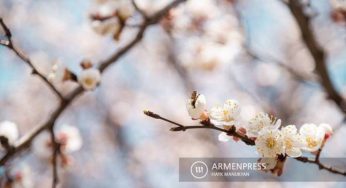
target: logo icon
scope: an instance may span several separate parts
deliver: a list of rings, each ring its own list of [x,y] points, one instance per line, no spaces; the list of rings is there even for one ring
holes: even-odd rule
[[[199,161],[194,162],[191,166],[190,171],[192,176],[197,179],[201,179],[205,178],[208,172],[208,167],[205,162]]]

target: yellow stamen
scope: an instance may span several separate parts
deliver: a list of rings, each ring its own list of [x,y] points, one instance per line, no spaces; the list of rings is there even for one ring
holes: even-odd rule
[[[92,85],[94,81],[92,78],[87,78],[83,81],[87,84],[85,85]]]
[[[314,139],[311,137],[307,137],[306,139],[308,147],[311,148],[316,147],[318,144],[318,142]]]
[[[275,147],[276,143],[276,140],[272,137],[268,138],[267,138],[266,142],[266,146],[271,149]]]

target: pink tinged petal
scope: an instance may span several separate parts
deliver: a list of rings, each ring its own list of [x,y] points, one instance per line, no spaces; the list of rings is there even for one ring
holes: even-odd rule
[[[311,135],[315,134],[316,130],[317,130],[317,126],[314,124],[303,124],[300,129],[299,132],[300,134],[305,135]]]

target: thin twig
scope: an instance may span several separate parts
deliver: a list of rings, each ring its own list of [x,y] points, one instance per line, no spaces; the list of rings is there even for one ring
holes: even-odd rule
[[[66,97],[60,104],[47,121],[43,124],[35,128],[32,132],[28,134],[21,140],[16,144],[12,150],[7,152],[0,160],[0,164],[2,167],[5,163],[30,146],[35,137],[45,130],[49,129],[49,128],[54,126],[55,122],[68,106],[79,96],[84,93],[84,89],[80,86],[79,86]],[[106,70],[110,65],[116,63],[119,59],[133,48],[136,44],[140,42],[143,36],[146,29],[150,26],[155,24],[159,22],[164,15],[172,8],[173,8],[181,3],[185,2],[187,0],[175,0],[159,11],[148,18],[141,26],[135,37],[123,47],[116,52],[109,58],[101,62],[99,69],[102,72]]]
[[[315,81],[312,77],[304,75],[298,72],[283,62],[272,57],[266,56],[267,57],[262,57],[258,55],[249,48],[251,47],[244,47],[246,51],[247,54],[252,58],[259,61],[266,62],[271,62],[278,66],[282,69],[285,70],[292,75],[295,80],[303,83],[310,84]]]
[[[38,71],[31,61],[29,57],[24,54],[13,42],[12,38],[12,34],[9,28],[3,20],[4,19],[0,18],[0,24],[3,29],[4,29],[8,42],[6,43],[0,43],[7,47],[16,54],[17,58],[18,57],[28,65],[32,70],[32,74],[39,76],[59,98],[60,100],[64,100],[64,98],[62,95],[54,86],[43,74]]]
[[[278,66],[292,75],[294,79],[303,83],[305,83],[312,84],[309,82],[314,81],[314,78],[304,75],[298,72],[289,66],[284,62],[279,60],[276,58],[266,55],[267,56],[259,55],[251,49],[251,41],[249,40],[249,36],[248,34],[248,39],[244,45],[243,46],[244,49],[246,54],[252,58],[252,59],[264,62],[268,62],[273,63]],[[240,11],[237,7],[234,7],[235,16],[239,21],[242,25],[241,28],[242,29],[244,34],[249,33],[251,33],[249,31],[245,31],[245,26],[246,22],[242,15]]]
[[[53,174],[52,183],[52,188],[56,188],[59,182],[58,169],[58,164],[57,159],[59,155],[60,151],[60,143],[57,142],[54,130],[54,126],[52,126],[49,128],[50,136],[51,134],[52,150],[52,176]]]
[[[201,125],[191,126],[186,126],[163,117],[153,112],[147,110],[143,112],[146,115],[153,118],[162,120],[179,126],[171,128],[170,131],[185,131],[189,129],[213,129],[218,131],[227,133],[228,135],[236,137],[243,141],[246,144],[251,146],[255,145],[255,141],[249,138],[245,135],[240,135],[242,134],[237,133],[235,129],[229,129],[229,130],[217,127],[209,121],[206,121],[210,123],[206,124],[204,120]],[[314,164],[318,166],[320,170],[326,170],[332,173],[339,174],[345,176],[346,176],[346,172],[340,171],[335,169],[331,167],[329,167],[321,163],[319,159],[319,154],[317,157],[317,154],[315,160],[311,160],[306,157],[301,157],[293,158],[301,162]],[[321,152],[320,150],[319,153]]]
[[[147,12],[143,12],[145,11],[143,10],[137,5],[136,0],[131,0],[132,4],[136,11],[140,13],[143,17],[145,19],[149,18],[148,17],[146,13]]]

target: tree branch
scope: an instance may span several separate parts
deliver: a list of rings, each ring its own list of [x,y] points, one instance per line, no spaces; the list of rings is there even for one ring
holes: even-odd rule
[[[268,56],[263,56],[259,55],[251,49],[251,41],[247,40],[245,44],[243,46],[244,49],[246,54],[252,58],[252,59],[265,62],[271,62],[278,66],[292,75],[295,80],[304,83],[310,84],[311,81],[316,81],[312,77],[304,75],[298,72],[289,66],[284,62],[278,59],[267,55]],[[240,27],[242,28],[244,35],[245,35],[251,31],[245,31],[245,26],[246,22],[238,8],[234,6],[235,16],[243,26]]]
[[[7,43],[0,43],[3,45],[7,47],[16,54],[17,58],[18,57],[28,65],[32,70],[32,74],[39,76],[59,98],[60,100],[64,100],[64,98],[62,95],[46,77],[41,73],[37,70],[31,61],[18,47],[14,45],[12,38],[12,34],[9,28],[5,23],[1,17],[0,20],[0,24],[4,31],[8,41]]]
[[[0,160],[0,165],[2,166],[11,159],[24,150],[30,147],[31,143],[35,138],[38,135],[42,132],[46,130],[51,130],[54,126],[55,122],[68,106],[79,96],[84,93],[84,89],[80,86],[73,91],[63,100],[61,100],[60,104],[57,108],[52,114],[50,118],[43,124],[37,127],[24,137],[14,146],[12,150],[8,151]],[[181,3],[185,2],[187,0],[175,0],[159,11],[146,19],[140,27],[135,37],[123,47],[120,49],[107,59],[101,62],[99,69],[102,73],[111,65],[115,63],[124,55],[132,49],[136,44],[140,42],[143,37],[145,32],[148,27],[155,24],[159,22],[163,17],[170,9],[175,7]],[[25,62],[29,63],[28,62],[32,65],[30,61]],[[44,79],[43,75],[39,74],[41,78],[41,75]],[[2,19],[0,22],[3,24]],[[11,37],[11,34],[7,35]],[[4,28],[5,32],[7,30]],[[29,59],[23,58],[27,60]]]
[[[175,131],[173,132],[181,131],[185,131],[189,129],[211,129],[226,133],[230,136],[233,136],[238,138],[243,141],[246,145],[254,146],[255,145],[255,141],[249,138],[245,135],[242,135],[236,132],[236,130],[234,126],[230,129],[229,130],[217,127],[209,121],[203,121],[202,120],[201,125],[191,126],[186,126],[168,119],[148,110],[144,110],[144,114],[150,117],[157,119],[159,119],[172,124],[177,125],[177,126],[170,129],[170,131]],[[321,151],[323,146],[322,145],[316,156],[314,160],[311,160],[306,157],[301,157],[293,158],[299,161],[305,163],[309,163],[317,165],[321,170],[326,170],[332,173],[341,175],[346,176],[346,172],[340,171],[322,164],[319,159]]]
[[[50,136],[51,134],[52,150],[52,176],[53,174],[52,183],[52,188],[56,188],[57,185],[59,181],[58,170],[58,168],[57,159],[60,153],[60,143],[57,142],[54,130],[54,126],[50,126],[49,128]],[[53,123],[52,125],[54,125]]]
[[[143,17],[145,19],[149,18],[148,17],[146,13],[137,5],[136,0],[131,0],[132,4],[136,11],[140,13]]]
[[[342,112],[346,115],[346,103],[342,96],[338,92],[332,82],[327,68],[326,62],[326,53],[317,41],[311,26],[310,18],[304,14],[304,7],[300,4],[299,0],[289,0],[287,4],[290,10],[296,21],[301,32],[303,41],[307,47],[315,62],[315,70],[317,74],[318,74],[320,78],[320,82],[328,96],[329,99],[333,100]]]

